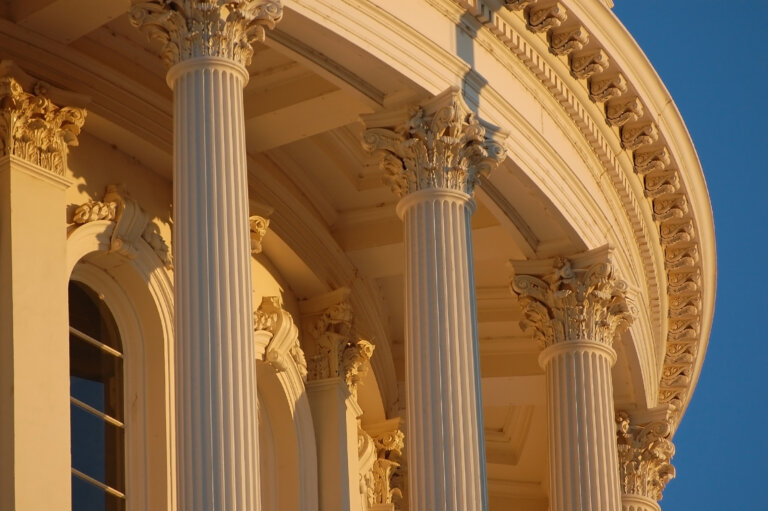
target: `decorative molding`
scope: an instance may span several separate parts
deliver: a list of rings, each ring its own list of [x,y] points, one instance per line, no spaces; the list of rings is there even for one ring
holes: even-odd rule
[[[288,369],[289,364],[294,364],[302,380],[306,381],[308,372],[306,359],[299,340],[298,329],[294,323],[291,315],[282,306],[280,298],[275,296],[268,296],[263,298],[261,303],[254,313],[254,331],[259,332],[267,332],[272,334],[264,348],[257,347],[256,354],[263,353],[264,360],[278,372],[282,372]]]
[[[131,24],[146,33],[149,38],[160,41],[163,46],[163,59],[169,67],[180,62],[199,57],[216,57],[225,58],[244,66],[249,65],[253,52],[253,43],[265,41],[266,28],[273,29],[283,16],[281,0],[134,0],[130,13]]]
[[[486,130],[463,100],[459,89],[452,87],[437,96],[409,109],[365,115],[363,119],[368,128],[363,135],[363,148],[380,156],[380,167],[385,173],[385,180],[400,198],[421,189],[448,189],[463,192],[471,195],[481,176],[485,176],[506,157],[502,146],[494,139],[486,136]]]
[[[262,241],[267,232],[269,226],[270,220],[261,216],[254,215],[249,217],[251,248],[251,254],[254,255],[262,252]]]
[[[77,138],[84,123],[86,112],[84,108],[56,105],[50,97],[51,86],[41,81],[36,81],[21,71],[11,61],[0,61],[0,156],[13,155],[48,170],[57,175],[64,175],[67,168],[67,157],[70,146],[78,146]],[[26,92],[21,82],[27,82],[28,88]]]
[[[338,377],[344,379],[351,396],[357,399],[357,387],[370,368],[370,363],[375,347],[371,342],[358,338],[353,327],[354,315],[349,297],[350,289],[341,288],[317,299],[326,299],[331,303],[326,303],[320,311],[313,311],[308,314],[314,318],[306,332],[315,339],[317,354],[311,357],[309,363],[309,380],[315,380]]]
[[[639,103],[633,104],[624,112],[617,111],[618,105],[630,105],[622,96],[635,97],[619,64],[613,59],[606,59],[602,71],[586,78],[573,76],[585,87],[591,100],[596,103],[617,100],[605,106],[605,120],[609,125],[618,126],[618,141],[634,163],[634,171],[644,187],[658,230],[657,235],[663,251],[678,250],[680,246],[670,247],[660,237],[666,221],[693,218],[687,193],[679,179],[671,179],[661,187],[649,190],[644,179],[648,173],[666,171],[679,176],[680,172],[673,164],[667,144],[654,122],[653,111]],[[494,15],[492,24],[487,13],[496,13],[496,8],[486,0],[453,0],[462,6],[512,51],[551,92],[573,119],[618,187],[628,188],[625,178],[619,174],[617,157],[586,110],[575,105],[574,94],[567,90],[574,85],[564,83],[563,74],[556,72],[545,59],[536,57],[537,50],[523,37],[517,23],[512,23],[511,17],[520,16],[527,30],[547,39],[551,52],[557,54],[552,47],[553,35],[563,21],[580,21],[568,18],[569,12],[562,4],[544,0],[504,0],[510,16]],[[689,394],[701,329],[701,310],[692,319],[690,328],[684,333],[691,362],[678,364],[672,362],[673,356],[680,348],[679,334],[668,331],[666,354],[659,389],[659,403],[673,405],[672,421],[676,424]],[[701,305],[702,295],[700,275],[702,264],[699,260],[687,259],[673,270],[667,265],[668,303],[692,300]],[[539,16],[547,12],[557,19],[544,31],[535,24]],[[628,209],[638,209],[631,195],[620,190]],[[697,247],[702,243],[694,232],[686,247]],[[560,59],[565,71],[571,74],[573,63]],[[603,51],[599,42],[591,37],[593,49]],[[612,0],[601,0],[607,9],[613,6]],[[645,226],[637,225],[639,231],[645,231]],[[531,12],[536,16],[532,23]],[[671,305],[668,317],[672,318]]]
[[[601,49],[595,50],[587,50],[571,54],[570,59],[571,72],[574,77],[581,79],[586,79],[597,73],[601,73],[607,69],[610,63],[609,59],[605,52]]]
[[[566,55],[572,52],[580,50],[589,42],[589,34],[582,25],[570,26],[572,27],[554,29],[550,31],[549,39],[551,52],[556,55]]]
[[[156,224],[150,221],[148,216],[137,202],[127,197],[124,191],[121,191],[119,185],[107,185],[103,201],[95,201],[91,200],[79,206],[73,214],[72,223],[80,225],[101,220],[110,221],[116,223],[110,235],[110,253],[118,253],[130,259],[136,259],[138,252],[137,243],[141,238],[151,247],[166,268],[173,269],[173,263],[169,246],[162,237]]]
[[[511,261],[515,274],[511,283],[512,290],[517,296],[525,318],[519,323],[524,331],[532,330],[534,339],[543,348],[563,342],[588,340],[611,346],[615,337],[630,325],[634,318],[626,299],[627,284],[616,276],[610,257],[610,248],[606,246],[569,258],[559,257],[542,261]]]
[[[368,510],[389,507],[395,510],[394,501],[403,499],[403,477],[399,470],[403,461],[404,434],[400,427],[401,419],[392,419],[383,423],[365,426],[361,431],[361,435],[365,436],[375,452],[375,458],[368,471],[362,478],[365,482],[364,494]]]
[[[670,420],[652,422],[640,425],[631,424],[629,414],[621,411],[616,414],[618,451],[621,489],[623,494],[644,497],[657,501],[661,499],[663,491],[667,483],[675,477],[675,468],[670,462],[675,452],[674,446],[670,439],[672,432],[672,424]]]

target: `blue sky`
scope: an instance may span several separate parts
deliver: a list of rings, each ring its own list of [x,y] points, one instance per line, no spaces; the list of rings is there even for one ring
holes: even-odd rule
[[[768,84],[768,0],[615,0],[614,11],[648,56],[673,97],[692,136],[706,176],[715,216],[718,257],[718,292],[713,328],[703,370],[691,404],[675,437],[677,478],[668,484],[661,503],[663,511],[711,511],[768,509],[762,490],[768,483],[768,435],[764,431],[768,417],[768,338],[765,321],[768,314],[768,163],[765,156],[768,149]]]

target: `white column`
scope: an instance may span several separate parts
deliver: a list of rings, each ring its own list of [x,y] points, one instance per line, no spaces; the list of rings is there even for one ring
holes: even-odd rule
[[[178,507],[186,511],[260,510],[255,365],[253,351],[253,310],[251,292],[250,247],[243,99],[242,90],[249,77],[245,68],[252,53],[252,42],[264,39],[264,26],[273,26],[281,13],[279,2],[253,1],[229,1],[160,0],[135,3],[131,13],[133,23],[166,43],[165,60],[171,67],[166,78],[174,93],[174,242],[175,280]]]
[[[667,484],[676,474],[674,466],[670,463],[675,451],[671,438],[672,426],[668,418],[637,424],[624,412],[617,412],[616,417],[616,430],[622,506],[622,511],[662,511],[658,503]]]
[[[612,344],[613,338],[632,321],[624,296],[626,285],[616,277],[610,259],[610,248],[606,246],[569,259],[559,258],[543,261],[512,261],[516,275],[511,284],[518,296],[525,318],[520,324],[524,329],[533,331],[534,339],[544,348],[538,359],[546,374],[549,461],[549,503],[551,511],[620,511],[621,499],[615,433],[613,391],[611,369],[616,359]]]
[[[2,62],[0,81],[0,510],[69,510],[71,506],[71,481],[69,359],[66,245],[66,190],[72,182],[65,177],[67,144],[74,144],[86,113],[78,108],[59,108],[49,99],[56,88],[45,86],[47,96],[24,92],[20,80],[28,91],[35,90],[34,81],[23,73],[19,80],[6,74],[8,62]]]
[[[449,90],[411,110],[365,116],[368,129],[363,138],[368,149],[382,154],[382,167],[388,174],[394,191],[402,197],[396,208],[405,225],[405,326],[407,413],[407,441],[410,510],[480,511],[488,508],[482,421],[482,410],[470,219],[474,206],[471,194],[480,174],[488,171],[502,159],[500,146],[485,138],[485,132],[455,89]]]

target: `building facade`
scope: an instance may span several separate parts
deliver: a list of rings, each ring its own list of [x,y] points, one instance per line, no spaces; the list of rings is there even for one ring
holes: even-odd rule
[[[208,511],[213,510],[347,511],[442,510],[659,511],[664,486],[675,476],[673,439],[701,370],[713,315],[716,271],[713,219],[703,173],[683,121],[651,65],[604,0],[10,0],[0,11],[0,510]]]

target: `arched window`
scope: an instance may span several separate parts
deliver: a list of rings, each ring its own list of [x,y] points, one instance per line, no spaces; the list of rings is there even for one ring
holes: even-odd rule
[[[125,511],[125,441],[123,381],[123,347],[115,321],[106,305],[93,290],[76,281],[70,281],[69,288],[70,363],[72,478],[72,511]]]

